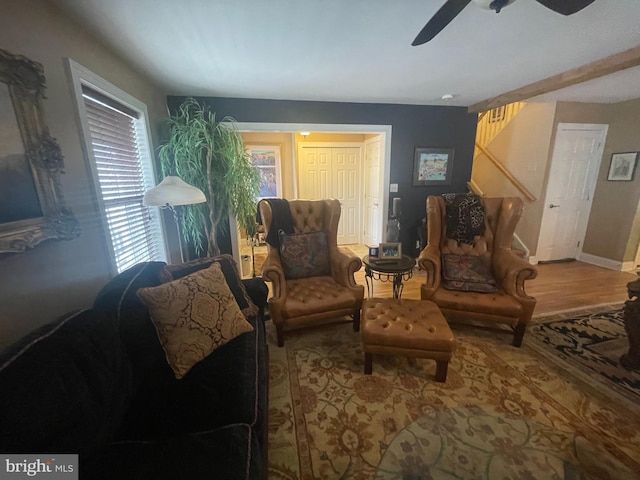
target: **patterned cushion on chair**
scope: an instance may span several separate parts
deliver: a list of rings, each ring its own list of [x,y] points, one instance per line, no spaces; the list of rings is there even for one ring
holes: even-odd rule
[[[281,231],[279,232],[280,254],[283,269],[286,279],[292,279],[326,275],[330,275],[329,251],[326,233],[322,231],[303,234],[297,234],[289,235]]]
[[[486,257],[474,255],[445,254],[443,257],[443,267],[442,271],[444,288],[451,290],[467,291],[471,291],[483,293],[491,293],[497,291],[496,282],[493,276],[490,266]]]

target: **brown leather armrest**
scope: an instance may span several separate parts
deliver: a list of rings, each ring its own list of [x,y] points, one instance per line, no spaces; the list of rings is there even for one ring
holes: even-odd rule
[[[520,297],[529,298],[525,292],[524,284],[526,280],[534,279],[537,275],[537,269],[526,261],[515,254],[512,250],[501,248],[493,252],[493,272],[495,277],[505,292],[511,295]]]
[[[354,276],[355,272],[359,271],[362,266],[362,262],[360,258],[356,256],[350,256],[341,252],[336,248],[335,250],[331,249],[330,254],[331,272],[334,280],[341,285],[345,287],[357,287]]]
[[[417,261],[419,268],[427,272],[426,281],[424,287],[428,289],[436,289],[440,286],[441,270],[441,257],[440,248],[437,246],[429,243],[420,253]]]
[[[263,266],[262,275],[264,280],[271,282],[272,286],[271,290],[272,296],[268,299],[270,315],[274,323],[279,324],[283,322],[282,311],[287,295],[287,284],[278,251],[269,246],[269,252]]]
[[[272,300],[277,301],[283,301],[287,292],[286,281],[279,254],[276,250],[269,247],[269,252],[263,265],[262,274],[264,280],[272,283]]]

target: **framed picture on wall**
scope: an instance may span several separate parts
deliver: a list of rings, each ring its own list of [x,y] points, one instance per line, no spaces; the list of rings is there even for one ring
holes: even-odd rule
[[[412,186],[423,186],[450,185],[452,182],[452,171],[454,155],[454,149],[446,148],[438,148],[416,147],[415,149]]]
[[[45,240],[56,239],[73,239],[80,235],[79,223],[64,201],[60,177],[64,167],[64,159],[59,144],[50,134],[43,110],[42,100],[45,96],[46,84],[43,66],[25,57],[0,49],[0,253],[18,253],[33,248]]]
[[[638,152],[628,152],[626,153],[613,153],[607,179],[610,181],[633,181],[638,158]]]
[[[258,169],[260,180],[260,188],[258,196],[258,200],[265,198],[282,197],[282,193],[280,146],[278,145],[245,145],[246,151],[250,155],[252,164]]]

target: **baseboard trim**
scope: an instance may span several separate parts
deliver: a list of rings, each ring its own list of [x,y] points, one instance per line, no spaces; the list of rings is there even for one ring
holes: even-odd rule
[[[633,262],[621,262],[602,257],[597,256],[581,252],[578,256],[578,260],[595,265],[618,271],[627,271],[634,269],[629,267],[632,266]]]

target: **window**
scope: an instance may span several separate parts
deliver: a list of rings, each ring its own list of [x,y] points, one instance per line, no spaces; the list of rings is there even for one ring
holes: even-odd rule
[[[143,206],[143,193],[155,185],[153,162],[151,158],[147,133],[146,110],[143,104],[128,96],[103,80],[98,78],[99,86],[94,85],[81,74],[88,72],[76,64],[71,64],[72,72],[77,69],[81,99],[79,108],[89,154],[90,166],[96,184],[95,189],[102,212],[115,272],[121,272],[141,261],[167,261],[167,256],[158,208]]]

